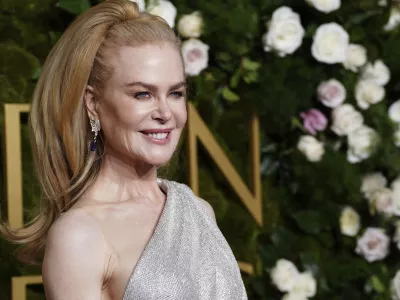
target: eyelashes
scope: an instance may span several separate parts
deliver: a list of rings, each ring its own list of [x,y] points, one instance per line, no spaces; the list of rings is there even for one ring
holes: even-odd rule
[[[151,96],[149,92],[137,92],[139,93],[134,93],[134,98],[139,99],[149,99]]]
[[[172,92],[171,95],[172,95],[176,98],[181,98],[185,97],[185,93],[184,92],[176,91],[177,92]]]
[[[152,96],[150,92],[138,92],[133,94],[134,98],[141,100],[150,99]],[[176,91],[172,92],[168,95],[175,99],[180,99],[185,97],[186,96],[185,92],[179,91]]]

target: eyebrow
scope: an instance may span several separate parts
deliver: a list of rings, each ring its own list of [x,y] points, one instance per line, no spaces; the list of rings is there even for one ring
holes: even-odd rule
[[[141,86],[149,90],[153,91],[157,91],[158,89],[156,85],[151,84],[138,81],[134,82],[133,82],[125,84],[124,86],[129,87],[137,86]],[[186,82],[182,81],[183,82],[176,83],[169,87],[169,91],[177,89],[182,87],[186,88]]]

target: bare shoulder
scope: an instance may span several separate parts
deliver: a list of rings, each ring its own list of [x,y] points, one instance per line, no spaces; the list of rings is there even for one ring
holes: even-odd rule
[[[205,208],[207,209],[207,211],[212,218],[216,221],[216,219],[214,211],[211,205],[205,200],[199,197],[197,197]]]
[[[86,212],[82,209],[75,209],[67,212],[57,219],[51,227],[49,231],[49,239],[57,238],[59,233],[66,234],[64,237],[71,238],[80,238],[88,233],[101,233],[101,229],[97,221]]]
[[[103,245],[103,237],[101,228],[98,222],[86,212],[80,209],[75,209],[77,210],[70,211],[60,217],[51,227],[48,233],[46,244],[46,250],[58,249],[68,245],[72,247],[80,246],[83,243],[91,247]]]
[[[52,226],[49,231],[46,241],[45,255],[42,268],[43,278],[47,299],[95,299],[94,294],[101,298],[101,290],[105,258],[105,251],[104,240],[101,228],[97,221],[83,210],[73,210],[60,217]]]

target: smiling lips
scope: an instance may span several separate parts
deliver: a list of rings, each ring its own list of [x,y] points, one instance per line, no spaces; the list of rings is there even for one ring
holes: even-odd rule
[[[147,130],[141,131],[142,134],[151,141],[156,143],[159,144],[165,144],[169,142],[171,134],[172,129],[151,129]]]

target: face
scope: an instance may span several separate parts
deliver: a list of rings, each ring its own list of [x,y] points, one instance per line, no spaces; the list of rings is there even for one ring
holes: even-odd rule
[[[178,50],[166,43],[165,45],[148,45],[137,47],[123,47],[114,52],[110,60],[113,70],[111,78],[105,83],[102,95],[94,103],[89,110],[96,114],[100,122],[102,132],[106,140],[106,155],[111,154],[122,159],[135,160],[151,165],[159,166],[168,162],[176,148],[187,118],[186,101],[186,92],[183,66]]]

